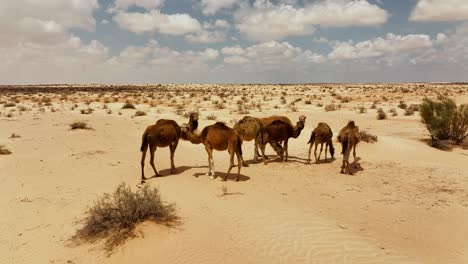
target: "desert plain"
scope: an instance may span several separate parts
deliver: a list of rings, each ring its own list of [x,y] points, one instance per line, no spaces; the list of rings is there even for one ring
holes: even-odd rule
[[[446,152],[430,147],[427,142],[429,135],[417,111],[407,111],[411,104],[418,105],[424,97],[435,98],[440,94],[453,98],[459,104],[468,103],[468,85],[452,83],[408,83],[404,84],[203,85],[194,84],[148,85],[60,85],[0,86],[0,144],[12,154],[0,156],[0,263],[231,263],[468,263],[468,150],[458,146]],[[280,163],[271,147],[267,146],[268,164],[252,163],[254,150],[253,142],[242,142],[243,155],[250,167],[242,167],[240,182],[235,182],[235,171],[226,182],[204,176],[208,169],[207,155],[203,146],[180,140],[175,155],[176,174],[170,175],[169,148],[157,148],[155,163],[162,176],[149,179],[145,184],[158,188],[164,200],[175,204],[182,223],[174,228],[149,222],[138,225],[138,235],[109,253],[102,249],[102,241],[77,245],[71,241],[87,209],[102,194],[112,192],[122,181],[134,188],[140,188],[141,136],[147,126],[154,124],[158,119],[173,119],[180,125],[188,121],[187,114],[196,110],[200,115],[199,130],[217,121],[225,122],[230,127],[245,115],[260,117],[283,114],[295,123],[300,115],[306,115],[305,127],[298,138],[289,140],[289,161]],[[340,174],[341,147],[336,140],[337,133],[350,120],[354,120],[360,129],[378,137],[377,143],[358,143],[354,175]],[[327,122],[334,132],[335,157],[319,164],[307,164],[309,135],[319,122]],[[228,152],[215,152],[214,159],[217,176],[224,176],[229,163]],[[78,121],[84,122],[92,129],[72,130],[69,125]],[[378,120],[376,116],[379,107],[388,114],[386,119]],[[148,176],[154,175],[147,160],[145,171]],[[133,105],[135,109],[121,109],[125,103]]]

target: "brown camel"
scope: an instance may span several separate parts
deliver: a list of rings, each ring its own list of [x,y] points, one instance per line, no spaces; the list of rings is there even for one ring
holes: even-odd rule
[[[263,125],[260,119],[249,116],[245,116],[235,124],[233,128],[239,135],[243,141],[250,141],[255,140],[254,145],[254,163],[257,163],[259,154],[257,150],[259,148],[263,138],[262,133],[263,135]],[[243,159],[242,162],[243,166],[248,166]]]
[[[187,140],[194,144],[203,144],[208,155],[209,171],[207,175],[211,176],[212,180],[216,178],[215,173],[213,155],[213,150],[223,151],[228,150],[230,157],[230,165],[226,175],[223,180],[225,181],[229,175],[231,170],[234,166],[234,155],[237,155],[238,167],[238,172],[236,181],[239,181],[241,166],[242,168],[242,147],[241,149],[242,140],[235,130],[227,126],[221,122],[216,123],[206,127],[202,130],[201,134],[197,134],[190,130],[188,126],[184,125],[182,127],[182,139]]]
[[[290,124],[281,120],[275,120],[264,128],[263,137],[263,141],[261,145],[261,150],[264,158],[264,162],[266,165],[266,157],[264,153],[266,144],[269,143],[281,158],[282,162],[283,160],[287,161],[288,157],[287,147],[289,138],[297,138],[300,134],[303,128],[304,128],[305,116],[301,116],[295,127]],[[278,143],[284,141],[284,148]]]
[[[330,147],[330,153],[333,159],[334,155],[334,151],[335,152],[332,140],[333,136],[333,133],[330,127],[325,123],[320,122],[317,126],[313,131],[309,140],[308,144],[310,144],[308,158],[308,164],[312,163],[311,162],[311,151],[314,144],[315,144],[315,148],[314,153],[316,163],[320,162],[320,157],[323,149],[323,145],[325,142],[325,160],[327,160],[327,157],[328,147]],[[319,143],[321,145],[320,152],[317,159],[317,149]]]
[[[144,173],[144,164],[147,150],[150,149],[150,163],[153,169],[156,177],[160,176],[155,167],[154,162],[154,154],[157,147],[169,147],[170,149],[171,169],[170,173],[172,174],[176,173],[174,162],[174,154],[181,136],[181,128],[176,122],[172,120],[160,119],[154,125],[147,127],[142,137],[142,142],[140,150],[142,151],[141,166],[141,180],[142,184],[146,179]],[[191,113],[189,119],[189,129],[195,130],[198,126],[198,113]]]
[[[284,123],[289,125],[294,128],[294,132],[292,136],[291,137],[295,138],[299,137],[300,134],[305,125],[306,116],[302,115],[299,118],[299,123],[298,121],[295,128],[290,120],[290,119],[284,116],[272,116],[265,118],[261,118],[264,128],[276,121],[281,121]],[[284,152],[285,150],[285,160],[287,161],[289,156],[288,149],[288,142],[289,136],[287,140],[281,140],[276,142],[278,143],[282,143],[280,142],[284,141],[283,146]],[[264,159],[266,157],[263,152]],[[300,126],[300,129],[296,129],[299,128]]]
[[[353,150],[354,161],[356,161],[356,147],[360,140],[359,127],[355,125],[354,121],[350,121],[345,127],[341,129],[338,136],[338,140],[342,145],[343,162],[341,169],[341,173],[345,173],[345,169],[347,169],[349,175],[353,174],[350,169],[349,158],[351,150],[352,148]]]

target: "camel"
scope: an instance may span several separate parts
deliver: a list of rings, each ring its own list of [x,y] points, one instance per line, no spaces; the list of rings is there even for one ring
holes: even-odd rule
[[[160,175],[156,169],[154,163],[154,154],[157,147],[169,147],[170,149],[171,169],[170,173],[172,174],[176,173],[176,169],[174,163],[174,154],[181,136],[181,128],[175,121],[171,120],[164,119],[160,119],[153,125],[147,127],[142,137],[142,143],[140,149],[142,153],[141,164],[141,181],[143,184],[146,179],[144,173],[144,164],[147,151],[149,146],[150,152],[150,163],[154,171],[156,177],[159,177]],[[191,113],[189,117],[189,129],[194,130],[198,127],[198,113]]]
[[[334,151],[335,152],[332,140],[333,136],[333,133],[330,127],[325,123],[320,122],[317,126],[313,131],[309,140],[308,144],[310,144],[308,158],[308,164],[312,163],[311,162],[311,151],[314,144],[315,144],[315,148],[314,153],[316,163],[320,162],[320,157],[323,149],[323,145],[325,142],[325,161],[327,158],[328,147],[330,147],[330,153],[333,159],[334,155]],[[317,149],[319,143],[321,145],[320,152],[318,158],[317,157]]]
[[[265,118],[261,118],[264,128],[276,121],[281,121],[284,123],[289,125],[294,128],[292,137],[295,138],[299,137],[300,134],[305,125],[306,116],[302,115],[299,118],[299,123],[298,121],[295,128],[290,120],[290,119],[284,116],[272,116]],[[289,156],[288,151],[288,142],[289,136],[287,140],[280,140],[276,142],[280,143],[284,141],[283,146],[283,148],[285,152],[285,161],[287,161]],[[266,157],[263,152],[264,159]]]
[[[345,127],[341,129],[338,136],[338,140],[342,145],[343,162],[340,173],[345,173],[345,169],[347,169],[349,175],[353,175],[350,169],[349,158],[351,150],[353,148],[353,153],[354,161],[356,161],[356,147],[360,140],[359,127],[355,125],[354,121],[350,121]]]
[[[201,134],[197,134],[190,130],[188,125],[182,125],[182,139],[187,140],[194,144],[203,144],[208,155],[209,171],[207,175],[211,176],[211,180],[216,178],[215,173],[213,155],[213,150],[223,151],[228,150],[230,157],[230,165],[226,175],[223,179],[224,182],[229,175],[231,170],[234,166],[234,155],[237,155],[238,167],[238,171],[236,181],[239,181],[241,166],[242,168],[242,150],[241,146],[242,142],[241,138],[235,130],[227,126],[223,122],[218,122],[214,124],[206,127],[202,130]]]
[[[254,145],[254,163],[257,163],[259,154],[257,150],[259,148],[263,138],[263,125],[260,119],[249,116],[245,116],[235,124],[233,128],[239,135],[243,141],[250,141],[255,140]],[[247,165],[243,159],[242,162],[243,166],[247,167]]]
[[[281,160],[287,161],[288,157],[287,147],[289,138],[297,138],[300,134],[303,128],[304,128],[305,116],[301,116],[295,127],[287,122],[285,122],[282,120],[275,120],[264,128],[263,137],[263,141],[261,145],[261,149],[264,159],[264,164],[266,164],[266,157],[264,153],[266,144],[269,143],[281,158]],[[278,143],[284,141],[284,148]]]

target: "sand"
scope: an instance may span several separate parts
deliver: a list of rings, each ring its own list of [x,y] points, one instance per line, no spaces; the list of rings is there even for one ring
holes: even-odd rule
[[[19,101],[15,107],[0,107],[0,144],[11,150],[13,154],[0,156],[0,263],[282,263],[468,263],[468,151],[459,148],[446,152],[429,147],[425,141],[429,137],[418,115],[408,116],[397,106],[402,99],[408,104],[419,103],[424,96],[436,97],[436,92],[446,92],[460,103],[468,103],[468,86],[436,84],[362,85],[332,85],[276,86],[170,85],[162,98],[148,99],[149,92],[133,91],[98,91],[70,92],[67,99],[60,99],[63,90],[37,91],[32,95],[20,90],[0,88],[1,102]],[[159,188],[164,199],[176,205],[182,224],[174,228],[147,222],[138,226],[139,236],[129,240],[109,256],[103,249],[102,242],[75,246],[70,239],[80,226],[87,208],[105,192],[112,192],[122,181],[137,189],[140,179],[141,135],[146,127],[160,118],[171,118],[181,124],[188,121],[180,113],[196,109],[201,113],[200,128],[216,122],[205,118],[212,114],[229,125],[244,115],[239,113],[238,101],[243,92],[253,106],[246,106],[252,116],[286,115],[295,122],[301,114],[307,116],[306,125],[299,138],[289,140],[290,161],[283,163],[273,157],[268,164],[254,164],[242,169],[240,182],[234,182],[235,174],[226,182],[203,175],[207,172],[207,157],[203,146],[180,140],[175,158],[178,174],[169,176],[169,148],[156,150],[156,166],[164,177],[149,179],[146,184]],[[336,135],[348,120],[354,120],[360,128],[378,136],[378,143],[360,142],[357,148],[360,170],[353,176],[339,174],[341,162],[340,147],[335,138],[336,158],[332,162],[306,165],[310,133],[319,121],[328,123]],[[400,115],[377,121],[375,109],[369,109],[375,100],[386,111],[394,107]],[[217,175],[224,175],[228,165],[228,152],[214,152]],[[69,130],[69,124],[81,120],[86,121],[93,130]],[[251,162],[253,155],[253,142],[243,142],[244,160]],[[227,99],[222,108],[211,102],[221,98],[208,94],[221,89]],[[342,104],[341,110],[327,112],[316,104],[327,104]],[[52,99],[49,106],[37,104],[38,92]],[[136,110],[121,109],[125,99],[135,102]],[[352,98],[349,103],[341,103],[331,92]],[[84,115],[79,111],[89,107],[96,109],[92,114]],[[28,107],[26,111],[14,110],[11,118],[5,115],[19,106]],[[146,116],[132,117],[137,109],[147,112]],[[365,106],[368,113],[358,114],[358,106]],[[162,91],[161,87],[141,87],[150,91]],[[112,99],[104,110],[102,101],[106,98]],[[151,167],[146,165],[146,175],[152,175]],[[273,150],[268,145],[266,153],[273,156]],[[21,138],[9,138],[12,133],[20,134]],[[227,187],[227,194],[221,195],[222,186]],[[281,104],[281,95],[285,98],[287,104]],[[290,105],[297,97],[303,100]],[[261,102],[261,112],[256,106]]]

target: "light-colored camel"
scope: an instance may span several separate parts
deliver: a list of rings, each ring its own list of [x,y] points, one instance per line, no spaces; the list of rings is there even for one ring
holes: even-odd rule
[[[300,134],[305,125],[306,116],[302,115],[299,118],[299,122],[296,123],[296,126],[293,126],[293,125],[289,118],[288,118],[284,116],[272,116],[265,118],[261,118],[262,123],[264,128],[276,121],[281,121],[284,123],[289,125],[294,128],[294,132],[292,136],[291,137],[295,138],[299,137]],[[285,160],[287,161],[289,156],[288,149],[288,142],[289,136],[287,140],[280,140],[276,142],[279,143],[283,142],[283,147],[285,154]],[[265,159],[267,157],[262,153]],[[276,149],[274,150],[278,152]],[[300,129],[296,129],[299,128],[300,126]]]
[[[241,166],[242,168],[242,147],[241,149],[242,140],[235,130],[227,126],[224,123],[218,122],[215,124],[205,127],[200,134],[195,133],[189,129],[187,125],[182,125],[182,139],[187,140],[194,144],[203,144],[208,155],[209,171],[207,175],[211,176],[212,179],[216,179],[213,156],[213,150],[223,151],[228,150],[230,157],[230,164],[226,175],[223,180],[225,181],[229,175],[231,170],[234,166],[234,155],[237,155],[238,167],[238,172],[236,181],[239,181]]]
[[[309,140],[308,144],[310,144],[308,156],[308,163],[311,164],[311,151],[314,144],[315,144],[315,148],[314,153],[316,163],[320,162],[320,158],[323,148],[324,143],[325,145],[325,160],[327,160],[328,147],[330,147],[330,153],[333,159],[335,150],[333,144],[332,140],[333,136],[333,133],[330,127],[325,123],[320,122],[317,126],[313,131]],[[317,158],[317,148],[320,143],[320,152]]]
[[[300,134],[303,128],[304,128],[305,116],[300,116],[299,120],[295,126],[281,120],[275,120],[264,128],[263,135],[263,141],[261,145],[261,150],[264,158],[264,162],[266,165],[266,157],[264,153],[266,144],[269,143],[281,158],[282,162],[283,160],[287,161],[288,157],[287,147],[289,138],[297,138]],[[284,141],[284,148],[278,143]]]
[[[157,147],[169,147],[170,149],[171,169],[170,173],[172,174],[176,173],[174,162],[174,156],[179,140],[181,136],[181,128],[175,121],[171,120],[163,119],[159,119],[155,125],[149,126],[146,129],[142,137],[142,143],[140,149],[142,153],[141,164],[141,178],[142,184],[145,180],[144,169],[144,164],[147,151],[149,146],[150,152],[150,163],[153,169],[156,177],[160,176],[155,167],[154,162],[154,154]],[[191,113],[189,119],[189,129],[195,130],[198,126],[198,113]]]
[[[262,133],[263,135],[263,126],[262,122],[259,118],[255,118],[250,116],[245,116],[235,124],[233,128],[239,135],[243,141],[250,141],[254,140],[254,163],[257,163],[259,154],[257,150],[259,148],[263,138]],[[243,166],[248,166],[243,159],[242,162]]]
[[[356,145],[360,142],[360,138],[359,127],[355,125],[354,121],[350,121],[345,127],[341,129],[338,136],[338,140],[342,145],[343,162],[340,173],[345,173],[345,169],[347,169],[349,175],[353,174],[350,169],[349,158],[351,150],[352,148],[353,150],[354,161],[356,161]]]

